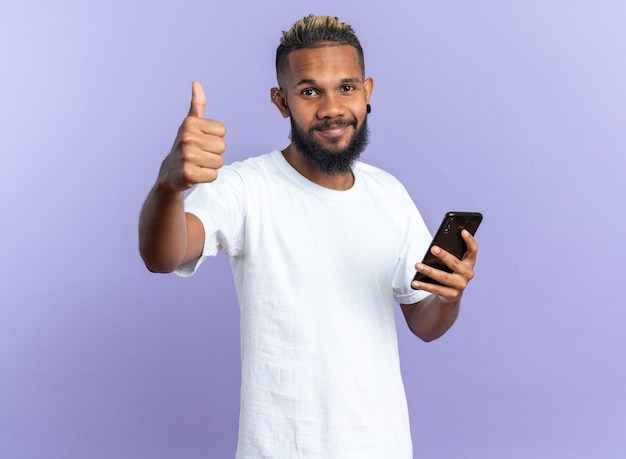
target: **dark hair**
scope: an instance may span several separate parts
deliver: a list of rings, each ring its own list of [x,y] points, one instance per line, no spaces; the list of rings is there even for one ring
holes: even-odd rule
[[[301,49],[310,49],[325,46],[350,45],[354,47],[357,51],[361,68],[365,74],[364,58],[363,51],[358,38],[350,25],[340,22],[337,17],[309,15],[293,24],[290,29],[284,32],[276,52],[276,69],[277,73],[281,72],[287,65],[287,57],[293,51]]]

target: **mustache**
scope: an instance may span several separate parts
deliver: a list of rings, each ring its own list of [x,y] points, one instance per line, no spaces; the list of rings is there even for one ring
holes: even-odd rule
[[[337,118],[339,119],[327,120],[321,122],[310,127],[309,134],[314,133],[312,131],[325,129],[333,127],[352,126],[357,127],[357,122],[356,118],[347,118],[349,119],[341,118]]]

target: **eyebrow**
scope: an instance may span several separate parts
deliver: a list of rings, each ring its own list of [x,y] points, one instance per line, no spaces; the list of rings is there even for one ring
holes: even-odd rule
[[[317,84],[316,80],[312,79],[303,79],[294,84],[294,88],[302,85],[315,85]],[[340,80],[340,84],[351,83],[360,83],[362,80],[359,78],[344,78]]]

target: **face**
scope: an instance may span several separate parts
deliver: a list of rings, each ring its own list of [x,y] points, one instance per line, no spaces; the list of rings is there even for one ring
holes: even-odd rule
[[[273,101],[280,110],[284,117],[290,117],[292,131],[291,136],[292,144],[296,150],[323,172],[330,173],[345,173],[367,144],[366,108],[373,88],[373,80],[364,79],[356,50],[352,46],[340,45],[293,51],[288,57],[289,67],[278,76],[281,87]]]

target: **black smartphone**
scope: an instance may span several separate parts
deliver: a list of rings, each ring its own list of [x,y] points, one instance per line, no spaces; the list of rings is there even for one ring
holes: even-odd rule
[[[464,228],[474,236],[483,218],[482,214],[477,212],[448,212],[445,216],[430,245],[422,261],[423,264],[451,273],[453,271],[445,265],[436,257],[431,252],[431,248],[435,245],[440,247],[460,259],[462,259],[467,249],[465,242],[462,238],[461,232]],[[422,282],[441,285],[441,283],[417,271],[413,279]]]

